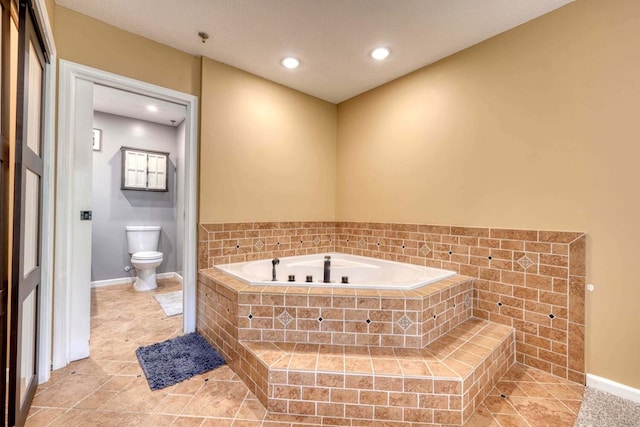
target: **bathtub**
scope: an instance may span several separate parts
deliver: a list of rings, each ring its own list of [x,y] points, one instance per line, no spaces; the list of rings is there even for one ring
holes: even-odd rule
[[[299,256],[281,258],[279,263],[276,267],[276,281],[272,281],[272,259],[238,263],[215,265],[216,268],[250,285],[263,286],[294,286],[397,290],[411,290],[456,275],[454,271],[440,269],[339,253],[322,254]],[[324,256],[331,256],[331,283],[323,283],[324,261]],[[306,276],[312,276],[312,282],[306,282]],[[290,275],[295,276],[295,281],[288,281]],[[348,277],[348,283],[342,283],[343,277]]]

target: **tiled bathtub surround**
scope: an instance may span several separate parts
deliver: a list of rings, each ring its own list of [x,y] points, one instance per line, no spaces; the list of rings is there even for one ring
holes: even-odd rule
[[[341,419],[384,420],[409,423],[418,421],[460,425],[473,413],[499,379],[514,362],[514,328],[471,317],[471,278],[457,276],[411,291],[376,291],[355,289],[251,286],[213,269],[199,272],[198,330],[218,348],[232,368],[271,413],[319,417],[329,424]]]
[[[516,329],[516,357],[519,362],[583,384],[585,380],[584,353],[584,293],[586,270],[585,233],[465,227],[434,225],[343,222],[276,222],[268,223],[201,224],[199,236],[199,268],[209,268],[214,264],[335,251],[449,269],[474,278],[473,316],[512,326]]]
[[[250,341],[268,341],[346,345],[359,345],[422,348],[471,316],[472,310],[472,280],[459,276],[413,291],[387,291],[290,287],[279,293],[267,287],[258,292],[244,293],[239,296],[238,339]]]
[[[244,365],[239,341],[257,341],[354,346],[423,348],[472,316],[471,279],[464,276],[455,276],[412,291],[379,291],[359,289],[251,286],[213,269],[200,271],[198,291],[198,330],[221,351],[227,361],[247,383],[261,400],[266,399],[266,389],[259,384],[253,364]]]

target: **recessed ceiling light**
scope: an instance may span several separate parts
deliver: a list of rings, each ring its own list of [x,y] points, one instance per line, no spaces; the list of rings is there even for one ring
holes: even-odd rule
[[[389,55],[390,53],[390,49],[385,47],[379,47],[373,50],[372,50],[370,54],[372,58],[373,58],[377,60],[382,60],[386,59]]]
[[[157,106],[153,105],[148,105],[147,108],[148,111],[153,112],[157,112],[158,110]]]
[[[281,64],[285,67],[289,69],[294,69],[299,67],[300,66],[300,62],[297,58],[291,57],[286,57],[281,60]]]

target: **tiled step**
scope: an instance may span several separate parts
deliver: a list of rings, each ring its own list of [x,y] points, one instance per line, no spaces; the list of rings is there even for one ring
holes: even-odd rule
[[[405,348],[257,342],[241,342],[241,368],[254,385],[254,392],[270,412],[337,418],[350,418],[364,420],[381,420],[462,425],[514,361],[514,332],[512,328],[478,319],[469,319],[423,349]]]

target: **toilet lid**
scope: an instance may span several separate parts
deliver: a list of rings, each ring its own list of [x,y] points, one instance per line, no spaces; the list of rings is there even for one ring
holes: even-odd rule
[[[132,258],[133,258],[141,260],[148,260],[152,259],[161,258],[163,254],[161,252],[153,251],[145,251],[141,252],[137,252],[133,254]]]

